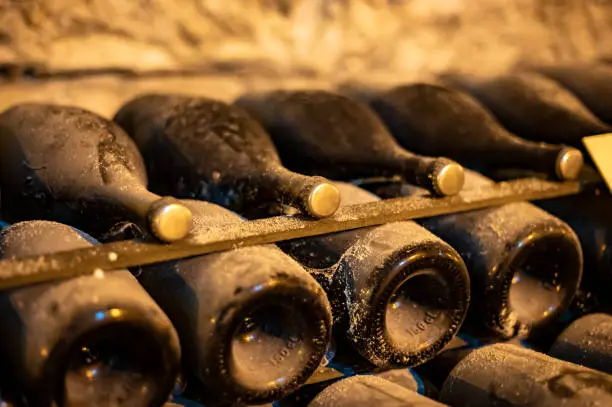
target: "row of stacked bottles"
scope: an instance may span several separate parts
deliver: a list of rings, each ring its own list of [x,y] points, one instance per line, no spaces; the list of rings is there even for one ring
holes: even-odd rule
[[[524,202],[412,221],[398,222],[143,266],[20,287],[0,292],[0,385],[3,397],[18,406],[161,406],[173,396],[195,400],[207,406],[275,403],[287,406],[451,405],[455,406],[604,405],[612,401],[611,316],[591,312],[608,310],[607,286],[612,278],[610,195],[600,191],[533,204]],[[583,167],[582,136],[610,132],[612,108],[603,95],[612,85],[612,67],[575,67],[514,74],[487,80],[447,75],[438,82],[404,85],[382,93],[348,86],[338,93],[323,91],[281,91],[245,95],[232,104],[206,98],[171,95],[146,95],[126,103],[111,121],[77,107],[23,103],[0,114],[0,181],[3,219],[9,223],[0,234],[0,251],[4,259],[39,255],[125,239],[169,242],[195,238],[211,229],[279,214],[315,218],[332,217],[338,208],[397,197],[452,195],[489,186],[506,177],[531,176],[577,180]],[[349,377],[303,385],[323,365]]]

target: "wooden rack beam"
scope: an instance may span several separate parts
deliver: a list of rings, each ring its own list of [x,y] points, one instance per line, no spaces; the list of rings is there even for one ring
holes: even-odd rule
[[[198,236],[171,244],[146,243],[134,241],[115,242],[82,249],[0,261],[0,290],[27,284],[94,273],[102,276],[105,271],[200,255],[245,246],[272,243],[279,241],[312,236],[387,223],[467,211],[521,201],[547,199],[579,193],[584,185],[578,182],[553,182],[534,179],[519,179],[463,192],[457,196],[440,198],[424,197],[397,198],[343,208],[330,218],[319,220],[308,220],[294,217],[280,216],[229,225],[222,228],[211,228]]]

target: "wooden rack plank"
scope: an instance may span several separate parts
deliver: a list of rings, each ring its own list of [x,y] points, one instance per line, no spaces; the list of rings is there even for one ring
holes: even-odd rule
[[[534,179],[518,179],[464,192],[456,196],[443,198],[423,197],[397,198],[343,208],[332,217],[320,220],[309,220],[285,216],[280,216],[228,225],[222,228],[210,228],[197,236],[170,245],[129,241],[114,242],[87,248],[17,259],[0,260],[0,290],[21,285],[93,273],[102,277],[105,270],[111,270],[199,255],[245,246],[263,244],[400,221],[466,211],[521,201],[546,199],[575,194],[581,191],[581,184],[577,182],[553,182]]]

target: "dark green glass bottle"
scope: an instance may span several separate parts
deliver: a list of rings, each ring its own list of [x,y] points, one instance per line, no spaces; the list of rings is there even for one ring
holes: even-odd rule
[[[612,206],[612,196],[606,191],[596,190],[594,191],[586,191],[581,194],[536,202],[541,208],[568,223],[576,233],[580,240],[584,255],[584,270],[581,286],[582,306],[576,309],[576,317],[593,309],[611,310],[612,304],[607,287],[612,283],[612,219],[609,214]]]
[[[468,94],[457,89],[435,84],[419,83],[395,87],[390,91],[374,96],[370,101],[370,105],[380,116],[399,143],[406,148],[421,154],[436,155],[444,155],[456,160],[464,166],[490,174],[500,170],[526,170],[539,172],[563,180],[577,178],[583,165],[583,157],[580,151],[572,147],[555,144],[538,143],[520,138],[503,127],[490,111]]]
[[[608,373],[612,373],[612,316],[601,313],[594,313],[579,318],[566,328],[557,339],[551,348],[549,354],[554,357]]]
[[[165,311],[175,325],[180,337],[184,355],[183,364],[188,380],[186,393],[208,405],[240,403],[263,403],[281,398],[303,384],[319,365],[326,351],[331,333],[331,313],[329,303],[321,286],[296,262],[273,245],[243,247],[218,253],[144,266],[136,273],[140,282]],[[200,201],[182,200],[183,204],[193,213],[194,229],[189,239],[197,241],[199,234],[244,221],[239,216],[214,204]]]
[[[18,392],[24,394],[29,406],[52,406],[141,407],[162,406],[168,398],[179,370],[180,350],[178,337],[174,328],[164,313],[127,270],[103,272],[98,270],[89,275],[46,283],[34,284],[0,292],[0,331],[5,333],[0,344],[0,354],[10,370]],[[18,222],[0,232],[0,249],[4,259],[25,256],[31,256],[92,246],[94,240],[70,227],[59,223],[43,221]]]
[[[440,399],[443,403],[458,407],[529,406],[554,407],[559,406],[582,407],[612,404],[612,376],[553,358],[544,354],[510,344],[495,344],[474,350],[461,360],[452,371],[441,390]]]
[[[468,267],[471,281],[472,303],[464,327],[477,337],[509,338],[517,334],[534,336],[542,334],[550,322],[554,320],[568,307],[581,281],[583,259],[580,243],[575,233],[566,223],[531,204],[524,202],[485,209],[424,219],[420,223],[433,233],[446,241],[459,252]],[[423,195],[426,191],[404,184],[389,183],[369,186],[381,196],[389,197]],[[466,171],[466,190],[490,185],[492,181],[472,171]]]
[[[401,176],[406,182],[423,187],[438,195],[453,195],[459,192],[463,185],[463,174],[461,165],[448,159],[419,156],[404,149],[396,142],[379,119],[368,106],[344,96],[324,91],[276,91],[271,93],[246,95],[235,101],[260,121],[271,136],[283,161],[290,168],[300,172],[325,176],[335,180],[347,180],[375,176]]]
[[[574,94],[594,113],[602,120],[608,124],[612,123],[612,67],[605,64],[587,64],[583,65],[561,65],[536,68],[537,71],[557,81]]]
[[[213,99],[171,95],[145,95],[127,103],[115,114],[115,119],[135,141],[143,155],[152,182],[151,187],[158,192],[184,198],[194,198],[213,202],[240,213],[262,207],[273,213],[281,211],[287,207],[297,208],[305,214],[319,218],[331,216],[339,206],[339,194],[325,178],[313,176],[309,177],[290,171],[281,164],[276,149],[269,136],[260,125],[242,109]]]
[[[396,222],[383,225],[279,243],[280,247],[308,269],[326,289],[333,307],[335,331],[338,342],[337,359],[350,365],[360,364],[351,358],[349,348],[353,349],[370,364],[380,368],[418,365],[434,356],[455,334],[463,322],[469,303],[469,278],[464,264],[456,251],[446,243],[414,222]],[[338,182],[334,184],[340,192],[344,206],[376,201],[377,197],[353,185]]]
[[[583,149],[581,139],[586,136],[611,132],[612,128],[599,119],[573,94],[555,81],[543,75],[532,72],[517,72],[491,78],[453,77],[448,79],[475,97],[491,111],[505,128],[520,137],[535,141],[541,141],[549,143],[564,144]]]
[[[114,123],[91,112],[75,107],[28,103],[15,106],[0,114],[0,175],[3,215],[8,222],[39,219],[58,221],[78,227],[92,234],[104,233],[119,221],[131,220],[144,225],[158,238],[168,242],[183,239],[191,228],[191,214],[173,198],[155,195],[146,189],[147,179],[142,158],[132,140]]]
[[[382,378],[374,376],[362,375],[341,380],[329,386],[316,396],[308,406],[311,407],[342,407],[363,406],[398,407],[442,407],[444,405]]]

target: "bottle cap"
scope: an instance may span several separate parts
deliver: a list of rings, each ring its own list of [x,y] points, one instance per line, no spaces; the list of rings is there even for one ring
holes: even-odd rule
[[[440,195],[447,196],[456,195],[462,190],[464,183],[464,168],[459,164],[450,160],[444,160],[444,163],[434,170],[432,183],[436,193]]]
[[[157,238],[166,242],[172,242],[185,238],[190,231],[192,226],[192,214],[190,210],[173,198],[162,198],[154,205],[150,213],[149,220],[151,230]]]
[[[559,154],[557,158],[556,169],[556,174],[559,179],[564,180],[573,180],[577,178],[584,164],[584,159],[582,153],[578,150],[572,147],[565,147]]]
[[[307,211],[310,215],[318,218],[322,218],[330,216],[336,212],[340,205],[341,200],[339,191],[332,183],[321,183],[314,188],[309,194],[307,202]]]

